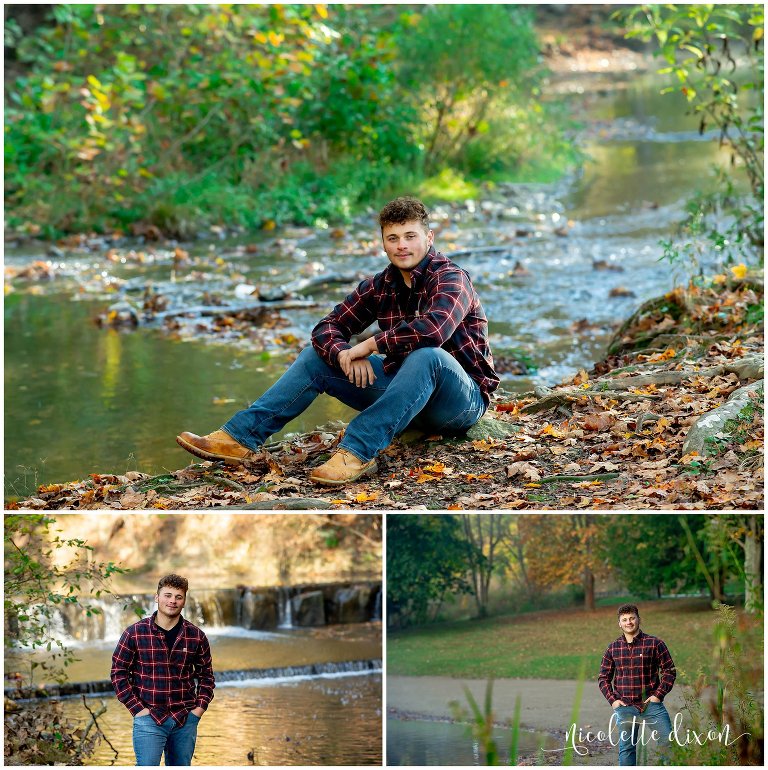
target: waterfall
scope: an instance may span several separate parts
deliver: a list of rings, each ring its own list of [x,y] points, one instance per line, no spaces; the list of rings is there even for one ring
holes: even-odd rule
[[[263,631],[279,628],[287,630],[302,626],[380,620],[382,615],[381,585],[373,583],[339,583],[257,588],[201,589],[189,594],[183,614],[186,619],[210,632],[237,626],[248,630]],[[98,642],[116,641],[125,629],[142,617],[150,616],[156,607],[152,592],[119,596],[79,597],[80,604],[61,604],[47,608],[48,615],[42,617],[40,608],[30,607],[30,623],[41,621],[47,629],[49,640],[69,646]],[[313,594],[317,605],[319,591],[324,591],[325,607],[323,611],[311,612]]]
[[[288,629],[293,628],[293,607],[290,589],[281,587],[280,592],[279,620],[278,627],[284,629]]]

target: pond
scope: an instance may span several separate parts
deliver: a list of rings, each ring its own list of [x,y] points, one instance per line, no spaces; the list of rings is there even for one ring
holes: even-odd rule
[[[504,376],[502,386],[517,393],[530,389],[532,381],[554,384],[601,358],[615,322],[625,319],[641,301],[670,289],[676,276],[668,265],[659,264],[659,239],[672,237],[686,200],[707,184],[719,156],[716,140],[696,135],[696,123],[673,98],[659,96],[660,81],[655,76],[633,76],[599,89],[585,76],[583,92],[570,97],[576,116],[587,124],[585,149],[589,159],[580,173],[555,185],[500,186],[495,201],[476,201],[458,208],[436,207],[441,221],[436,242],[445,253],[475,245],[509,244],[506,254],[485,253],[456,258],[471,273],[488,315],[493,351],[522,353],[537,370],[532,376]],[[162,472],[186,466],[192,458],[175,444],[175,436],[184,429],[204,434],[219,427],[233,412],[254,400],[286,370],[286,358],[247,350],[241,346],[182,341],[154,331],[124,332],[96,327],[92,321],[110,302],[47,292],[40,294],[16,292],[5,297],[5,495],[12,498],[30,495],[38,485],[84,478],[90,473]],[[372,224],[355,224],[341,240],[333,231],[319,231],[287,250],[280,232],[215,245],[200,243],[188,247],[193,256],[220,249],[231,255],[247,284],[275,285],[297,276],[308,262],[322,262],[326,271],[372,273],[384,267]],[[315,321],[343,295],[343,289],[324,294],[319,308],[284,311],[289,324],[274,333],[306,340]],[[287,430],[303,431],[332,420],[348,421],[354,412],[323,396]],[[94,257],[86,269],[97,279],[105,274],[168,278],[168,266],[101,263]],[[43,255],[13,248],[6,253],[7,264],[24,264]]]

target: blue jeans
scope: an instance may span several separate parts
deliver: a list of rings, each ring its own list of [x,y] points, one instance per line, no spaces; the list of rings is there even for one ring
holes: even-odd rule
[[[320,393],[327,393],[360,412],[349,424],[339,445],[365,462],[371,460],[410,424],[433,433],[460,433],[467,430],[479,420],[486,408],[479,386],[450,354],[440,348],[420,348],[409,354],[397,372],[389,376],[384,371],[382,358],[376,355],[368,357],[377,380],[363,389],[351,383],[340,369],[326,364],[311,346],[304,349],[281,378],[248,408],[237,413],[221,428],[242,445],[257,451],[265,441],[308,407]]]
[[[650,739],[651,731],[656,731],[658,739],[657,743],[661,751],[666,751],[669,747],[669,739],[672,728],[670,717],[663,703],[649,702],[642,714],[636,706],[620,706],[615,709],[611,718],[616,724],[619,731],[619,766],[635,766],[637,762],[637,745],[639,741],[643,747],[647,746]]]
[[[179,726],[174,719],[170,716],[159,726],[150,715],[134,717],[133,728],[133,744],[137,766],[159,766],[164,751],[166,766],[191,766],[200,717],[190,712],[183,726]]]

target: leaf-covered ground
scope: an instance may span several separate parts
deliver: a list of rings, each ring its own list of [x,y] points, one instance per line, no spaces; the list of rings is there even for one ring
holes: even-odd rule
[[[380,455],[378,474],[342,488],[314,486],[307,478],[309,469],[326,460],[344,431],[323,429],[271,446],[266,459],[252,466],[228,467],[219,463],[196,463],[167,475],[151,477],[144,474],[94,475],[84,481],[40,487],[36,496],[17,504],[21,508],[197,509],[223,506],[254,509],[318,508],[389,509],[763,509],[764,434],[762,385],[763,349],[763,301],[761,281],[731,281],[722,275],[708,288],[680,288],[643,306],[619,331],[611,347],[614,352],[588,372],[582,370],[571,382],[518,397],[498,396],[482,426],[488,434],[448,439],[434,435],[409,441],[407,433]],[[709,440],[702,454],[682,452],[683,443],[692,424],[705,413],[723,405],[734,391],[753,382],[748,407]]]

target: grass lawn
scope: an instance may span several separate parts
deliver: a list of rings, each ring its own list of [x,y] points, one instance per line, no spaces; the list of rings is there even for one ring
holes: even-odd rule
[[[470,678],[522,678],[577,679],[584,664],[587,680],[596,680],[603,653],[610,642],[619,636],[615,605],[588,612],[578,609],[551,610],[519,615],[446,623],[387,633],[387,672],[394,675],[437,675]],[[707,599],[671,599],[667,600],[637,602],[641,613],[641,628],[648,633],[659,637],[667,643],[678,670],[678,682],[685,683],[694,680],[699,669],[708,669],[712,661],[714,640],[713,631],[716,615]],[[740,627],[745,629],[750,649],[763,660],[763,622],[740,612]]]

